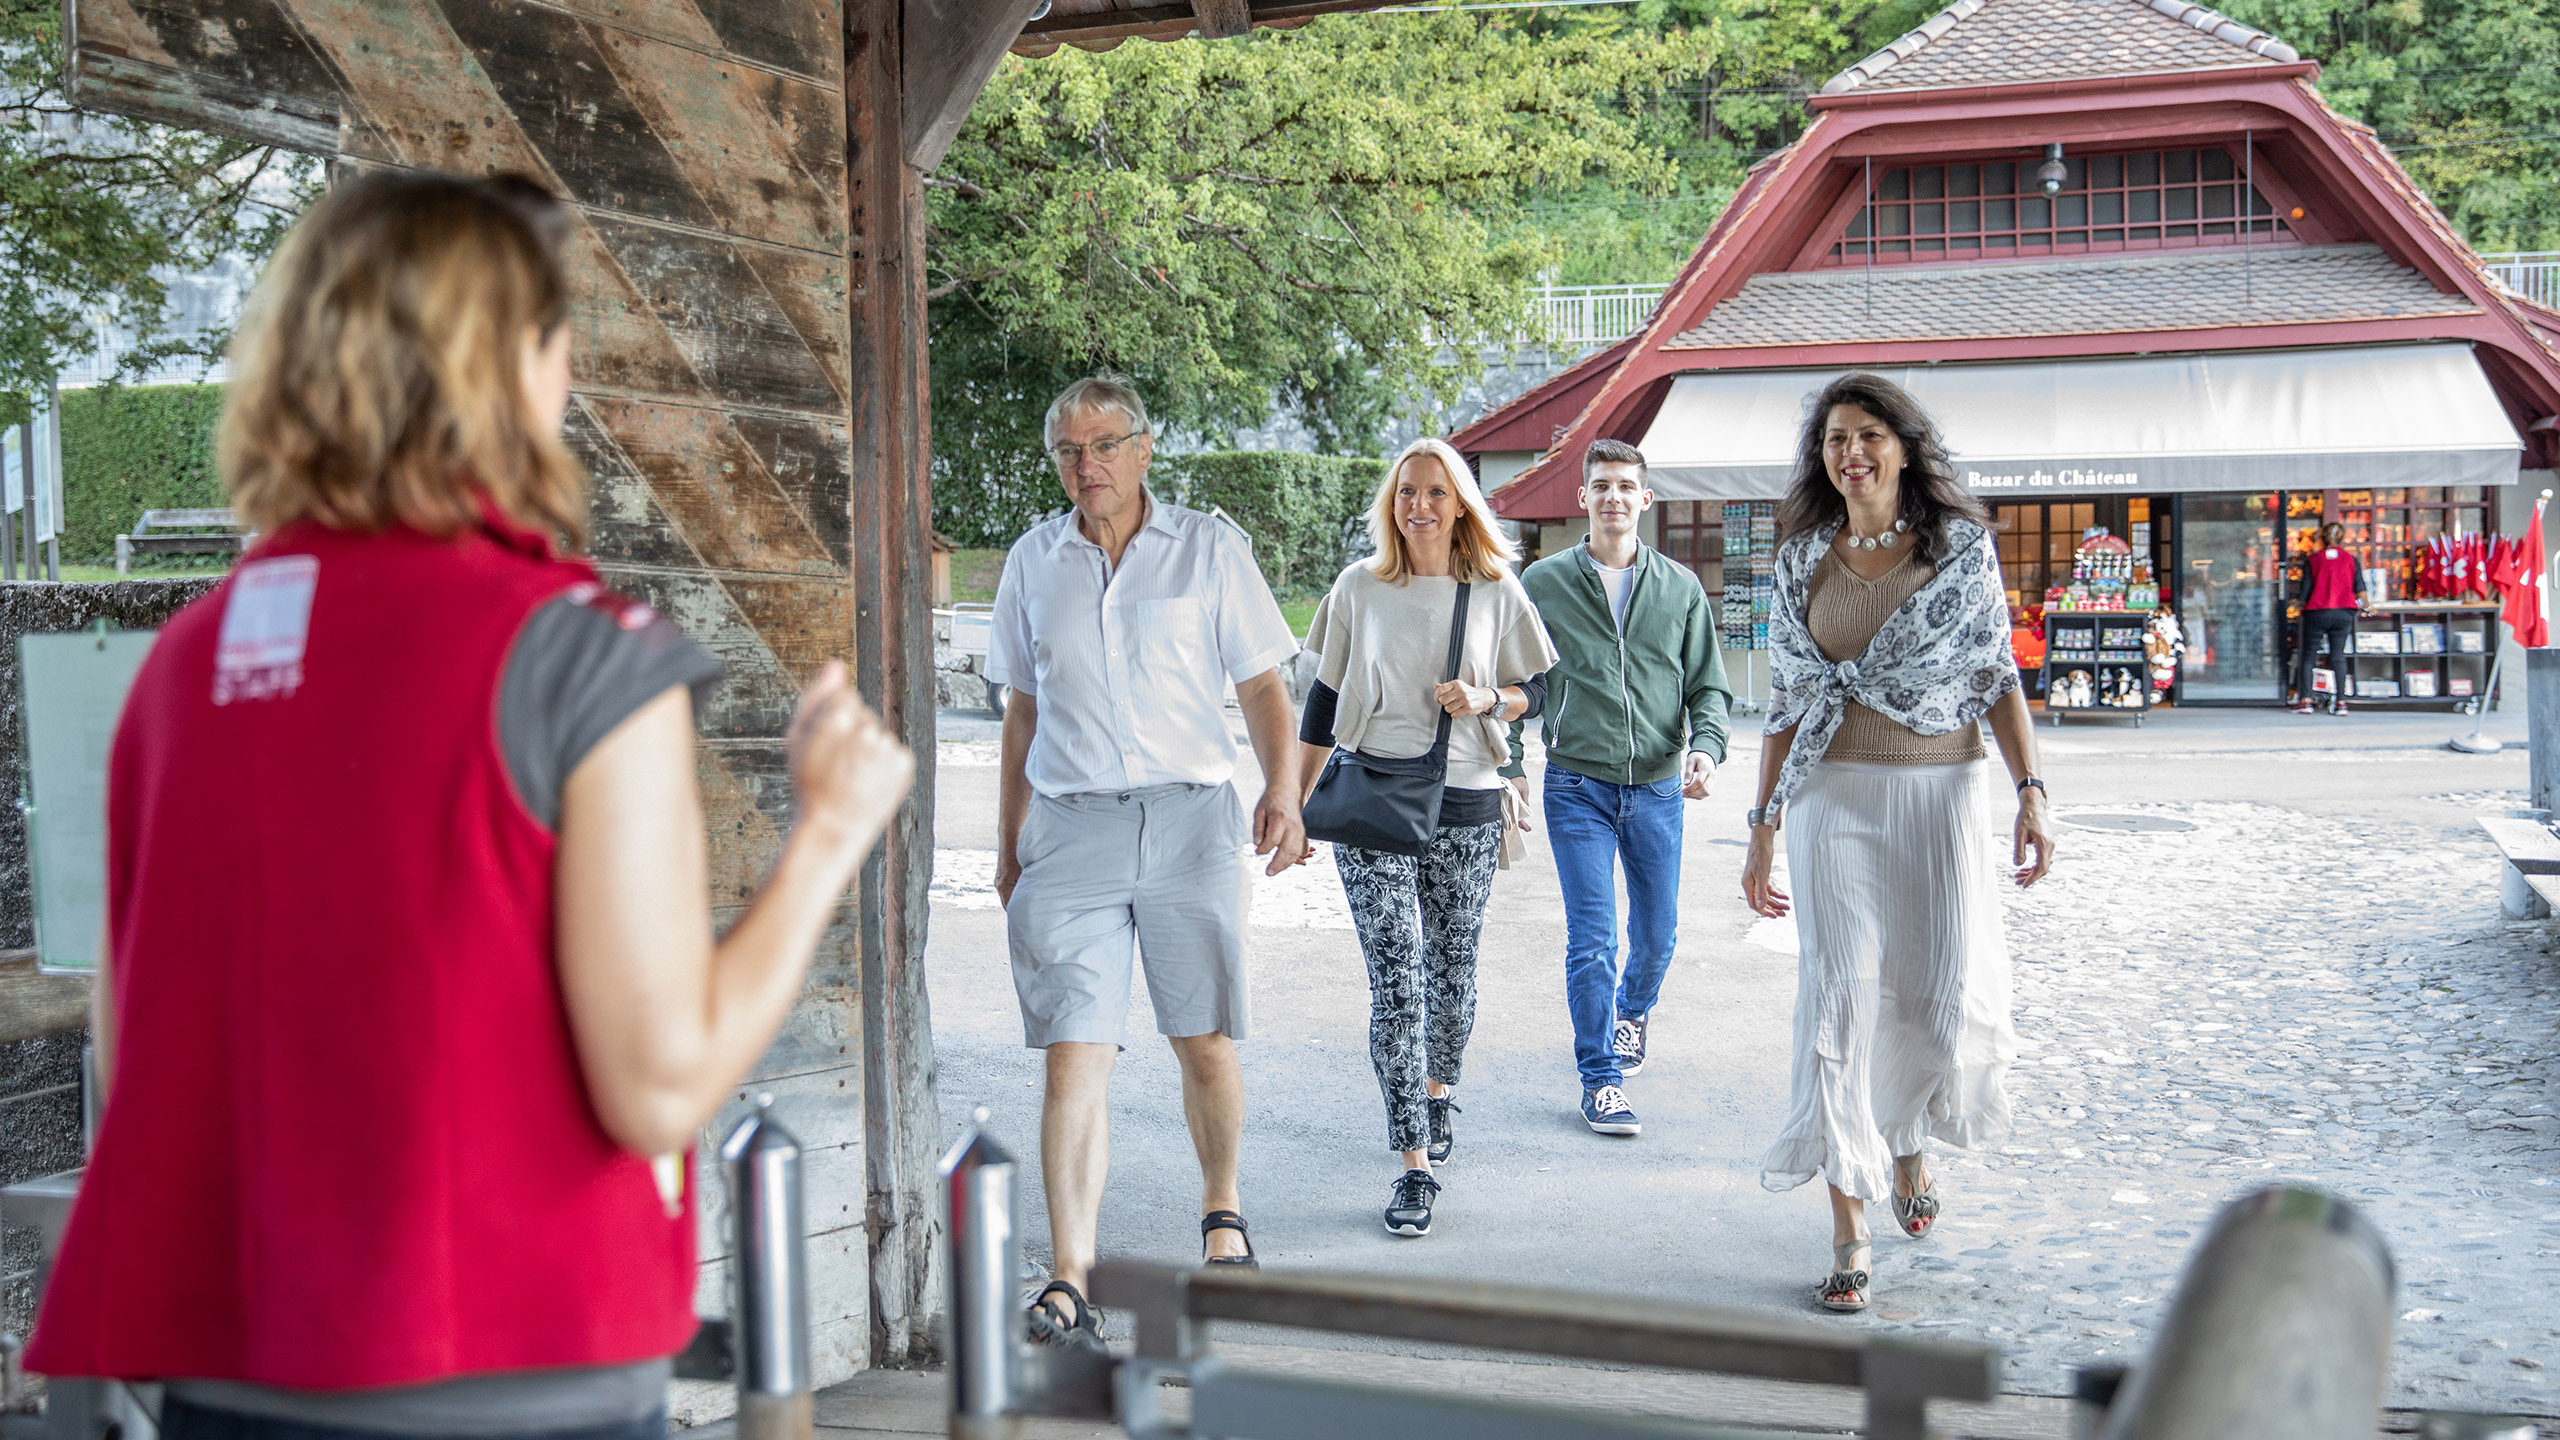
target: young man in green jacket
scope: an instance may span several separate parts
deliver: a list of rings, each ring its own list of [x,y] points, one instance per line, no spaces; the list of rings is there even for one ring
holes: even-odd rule
[[[1561,658],[1546,675],[1544,813],[1567,918],[1566,977],[1585,1121],[1596,1133],[1634,1137],[1641,1127],[1621,1087],[1645,1062],[1649,1016],[1673,955],[1685,798],[1702,799],[1726,750],[1730,696],[1708,598],[1694,574],[1638,539],[1639,520],[1654,501],[1641,452],[1622,441],[1600,440],[1586,449],[1580,500],[1591,522],[1588,541],[1529,566],[1522,579]],[[1625,960],[1621,967],[1615,909],[1616,872],[1623,867],[1629,898]],[[1516,723],[1513,764],[1505,772],[1526,793]]]

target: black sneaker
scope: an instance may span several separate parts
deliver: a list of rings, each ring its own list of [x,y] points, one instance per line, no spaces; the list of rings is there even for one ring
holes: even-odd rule
[[[1583,1117],[1594,1132],[1614,1136],[1635,1136],[1641,1133],[1641,1125],[1619,1088],[1613,1084],[1584,1092],[1581,1106]]]
[[[1429,1164],[1436,1168],[1447,1164],[1454,1144],[1453,1126],[1449,1117],[1461,1111],[1452,1094],[1444,1096],[1428,1096],[1429,1128],[1426,1156]]]
[[[1613,1027],[1613,1049],[1622,1078],[1632,1078],[1642,1071],[1646,1057],[1649,1017],[1620,1018]]]
[[[1400,1236],[1416,1237],[1427,1235],[1430,1231],[1432,1203],[1441,1188],[1428,1170],[1416,1169],[1405,1172],[1396,1182],[1390,1202],[1384,1213],[1384,1223],[1389,1233]]]

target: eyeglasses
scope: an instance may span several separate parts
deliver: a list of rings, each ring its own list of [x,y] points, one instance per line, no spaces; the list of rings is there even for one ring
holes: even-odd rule
[[[1088,444],[1063,443],[1050,447],[1050,453],[1061,470],[1072,471],[1078,467],[1088,452],[1099,463],[1108,464],[1115,460],[1125,446],[1138,437],[1140,432],[1130,432],[1120,436],[1100,439]]]

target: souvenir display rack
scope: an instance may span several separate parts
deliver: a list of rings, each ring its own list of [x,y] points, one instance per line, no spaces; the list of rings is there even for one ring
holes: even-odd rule
[[[1774,558],[1776,547],[1776,504],[1772,501],[1728,501],[1723,504],[1723,596],[1719,619],[1720,637],[1724,649],[1758,651],[1768,649],[1768,621],[1774,598]]]
[[[2389,602],[2371,607],[2358,617],[2345,697],[2353,701],[2446,706],[2470,713],[2485,690],[2498,639],[2499,606],[2487,603],[2437,602]]]
[[[2138,726],[2154,699],[2144,638],[2152,614],[2147,610],[2093,610],[2065,611],[2048,608],[2044,617],[2045,639],[2043,682],[2045,710],[2058,727],[2065,714],[2131,716]]]

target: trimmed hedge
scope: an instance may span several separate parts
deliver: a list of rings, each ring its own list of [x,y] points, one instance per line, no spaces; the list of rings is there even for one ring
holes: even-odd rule
[[[1353,556],[1345,553],[1345,530],[1366,511],[1381,476],[1381,461],[1275,451],[1230,451],[1158,456],[1150,476],[1160,494],[1195,509],[1221,509],[1252,537],[1259,567],[1275,592],[1324,587]]]
[[[61,549],[66,562],[111,564],[116,534],[129,533],[145,509],[214,508],[228,505],[215,465],[214,440],[224,392],[220,385],[168,385],[72,390],[63,393],[62,451],[65,513]]]

